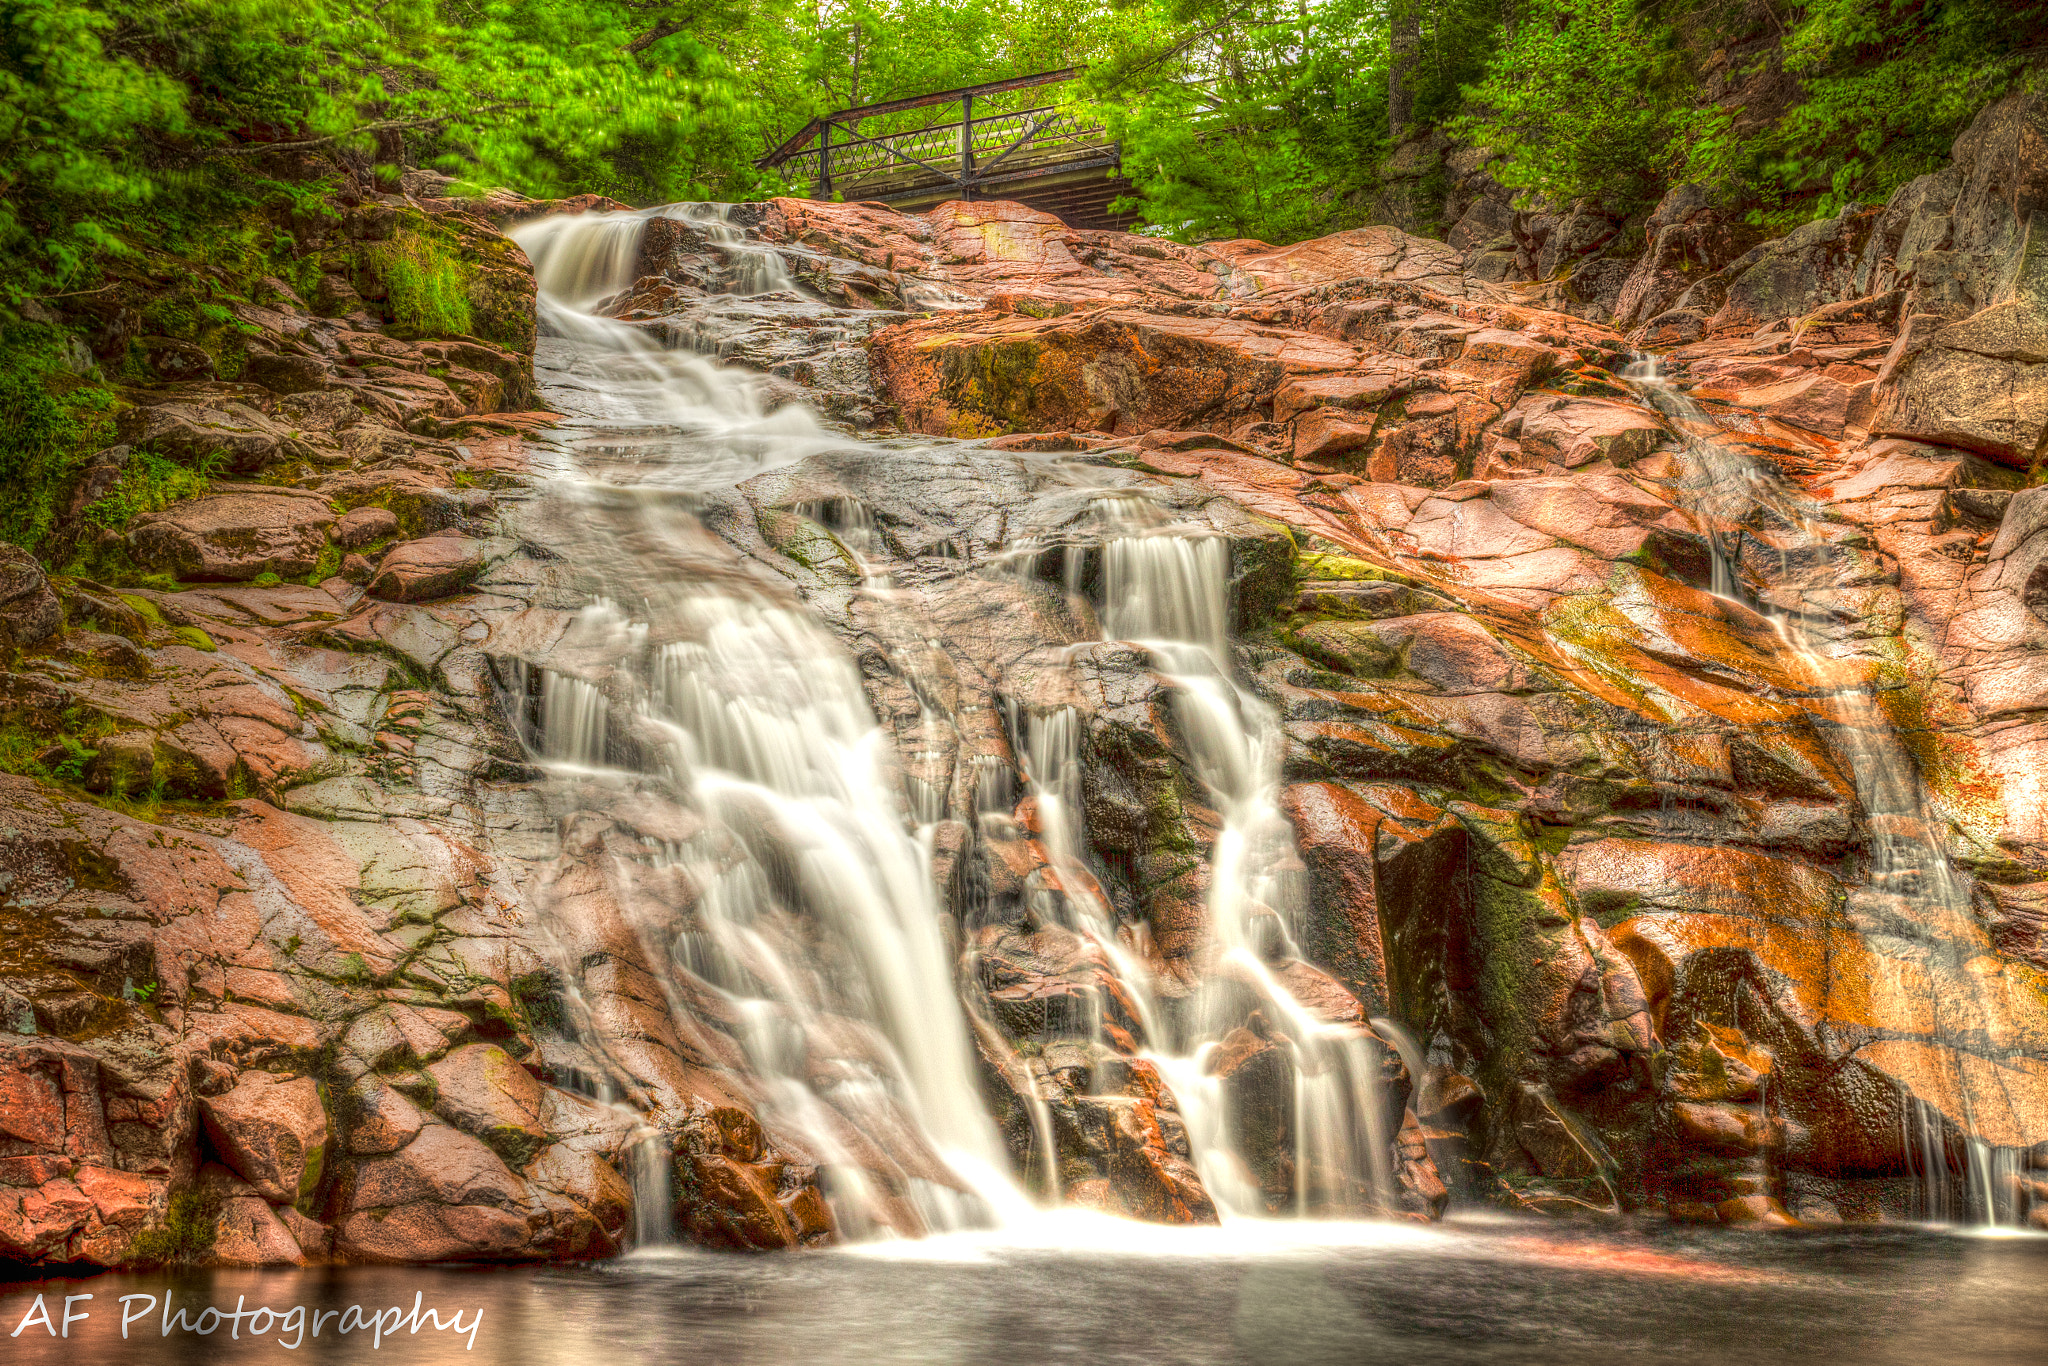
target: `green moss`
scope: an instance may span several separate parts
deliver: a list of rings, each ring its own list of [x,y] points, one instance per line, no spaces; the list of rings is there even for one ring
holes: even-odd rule
[[[0,330],[0,539],[34,551],[48,535],[56,519],[57,502],[74,467],[110,432],[114,398],[109,386],[77,375],[65,362],[70,339],[53,327],[19,325]]]
[[[115,488],[85,509],[81,517],[88,525],[106,529],[120,529],[138,517],[154,512],[181,500],[202,495],[210,489],[211,479],[225,463],[225,457],[217,452],[210,455],[196,468],[185,467],[148,450],[134,451]]]
[[[164,625],[164,619],[156,604],[148,599],[129,594],[116,594],[117,598],[153,625]]]
[[[36,777],[46,777],[39,756],[49,745],[49,739],[16,722],[11,721],[0,727],[0,770],[12,774]]]
[[[1384,581],[1411,587],[1420,586],[1416,580],[1392,570],[1385,569],[1360,559],[1327,553],[1302,553],[1298,559],[1299,576],[1306,581]]]
[[[455,252],[437,238],[404,230],[389,243],[377,248],[375,263],[386,285],[394,329],[401,335],[417,337],[471,334],[473,320],[469,294],[470,270]]]
[[[560,1029],[567,1020],[563,989],[559,974],[550,969],[543,969],[514,978],[510,985],[512,998],[529,1026],[535,1029]]]
[[[302,582],[309,586],[315,587],[338,574],[345,554],[341,547],[331,542],[323,546],[314,569],[302,578]]]
[[[198,627],[190,626],[174,627],[172,634],[181,642],[193,648],[209,653],[216,652],[218,646],[207,633]]]
[[[213,1248],[219,1229],[220,1203],[218,1197],[192,1186],[171,1195],[162,1219],[137,1235],[130,1247],[130,1261],[145,1265],[195,1264],[204,1261]]]

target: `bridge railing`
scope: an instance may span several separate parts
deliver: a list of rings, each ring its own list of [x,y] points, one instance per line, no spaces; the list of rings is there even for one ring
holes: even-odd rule
[[[794,181],[811,185],[813,197],[889,201],[949,191],[969,200],[1008,184],[1062,172],[1118,165],[1119,147],[1102,126],[1068,106],[1054,104],[977,116],[976,102],[1012,91],[1072,81],[1081,69],[1068,69],[851,108],[822,115],[757,163],[762,169],[783,167]],[[914,109],[939,108],[958,103],[959,119],[906,130],[884,131],[873,124]]]

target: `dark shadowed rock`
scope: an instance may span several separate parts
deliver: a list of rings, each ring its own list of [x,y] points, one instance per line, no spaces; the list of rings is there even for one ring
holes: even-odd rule
[[[61,603],[51,588],[41,567],[31,554],[13,545],[0,545],[0,631],[10,643],[17,645],[37,644],[51,636],[62,623],[63,614]]]

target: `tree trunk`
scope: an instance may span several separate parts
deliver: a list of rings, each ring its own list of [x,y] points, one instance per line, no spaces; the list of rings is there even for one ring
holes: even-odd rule
[[[1390,50],[1388,107],[1390,141],[1398,145],[1413,115],[1412,76],[1419,62],[1421,44],[1419,10],[1420,0],[1390,0]]]

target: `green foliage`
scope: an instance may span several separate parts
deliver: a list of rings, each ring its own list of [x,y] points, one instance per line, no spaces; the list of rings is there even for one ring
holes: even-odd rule
[[[1745,137],[1730,136],[1726,120],[1705,114],[1687,131],[1683,177],[1712,183],[1755,202],[1754,220],[1776,230],[1813,217],[1833,215],[1850,202],[1879,202],[1906,181],[1946,164],[1954,139],[1984,105],[2022,81],[2048,18],[2048,0],[1810,0],[1784,38],[1784,68],[1801,81],[1801,96],[1775,124]]]
[[[10,268],[0,272],[0,305],[16,306],[26,295],[69,283],[96,254],[114,243],[102,216],[108,208],[141,203],[154,191],[151,175],[120,150],[147,128],[177,136],[187,128],[182,91],[170,74],[106,46],[124,24],[143,17],[142,5],[91,5],[72,0],[0,0],[0,186],[0,257]]]
[[[113,397],[105,386],[79,377],[65,363],[65,339],[53,328],[19,324],[0,331],[0,538],[33,551],[49,533],[56,516],[56,501],[79,457],[106,431]]]
[[[81,782],[97,751],[91,745],[116,729],[103,715],[73,707],[61,716],[56,734],[42,733],[14,719],[0,726],[0,771],[74,785]]]
[[[145,449],[133,452],[119,482],[108,493],[82,511],[82,520],[90,526],[117,530],[138,517],[154,512],[183,499],[200,496],[208,491],[213,476],[225,465],[225,457],[217,453],[209,455],[198,468],[186,467]]]
[[[389,291],[389,306],[398,334],[415,337],[466,335],[472,332],[472,315],[468,292],[468,272],[456,254],[435,238],[418,233],[402,231],[379,255],[379,268]]]
[[[72,735],[59,735],[57,739],[63,755],[48,767],[49,776],[56,781],[75,784],[83,780],[87,768],[93,759],[97,757],[98,751],[86,747],[82,741]]]
[[[1161,7],[1152,43],[1091,77],[1106,124],[1122,143],[1126,171],[1139,187],[1137,205],[1148,219],[1184,241],[1228,236],[1293,241],[1360,220],[1358,206],[1348,198],[1387,150],[1386,58],[1384,33],[1361,24],[1376,0],[1338,0],[1306,13],[1281,4],[1243,6],[1214,17],[1204,11]]]
[[[1561,205],[1589,196],[1613,212],[1632,212],[1653,203],[1667,186],[1670,152],[1691,88],[1670,30],[1646,16],[1652,6],[1633,0],[1529,0],[1515,27],[1470,95],[1474,111],[1451,121],[1453,135],[1490,150],[1497,158],[1495,173],[1502,183]]]

